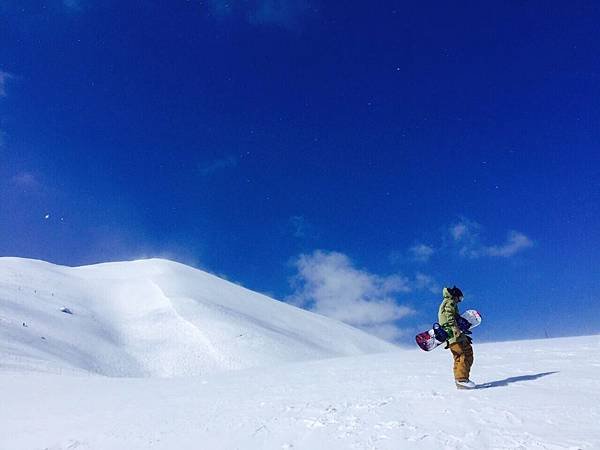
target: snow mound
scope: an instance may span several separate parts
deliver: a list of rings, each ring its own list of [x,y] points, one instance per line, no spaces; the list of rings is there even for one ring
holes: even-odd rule
[[[0,258],[0,367],[59,373],[81,372],[124,377],[163,377],[190,376],[291,362],[390,351],[394,346],[349,326],[275,300],[196,269],[171,261],[156,259],[102,264],[73,268],[20,258]]]

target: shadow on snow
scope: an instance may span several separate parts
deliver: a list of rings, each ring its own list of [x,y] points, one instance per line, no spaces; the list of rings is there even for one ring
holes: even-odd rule
[[[525,381],[530,381],[538,379],[545,376],[554,374],[559,372],[557,371],[553,371],[551,372],[544,372],[536,374],[512,377],[488,383],[483,384],[478,386],[479,389],[487,388],[507,386],[512,383],[515,383]]]

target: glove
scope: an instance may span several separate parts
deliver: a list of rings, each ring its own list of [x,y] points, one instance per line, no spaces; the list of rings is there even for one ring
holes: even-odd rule
[[[460,329],[458,327],[454,327],[452,328],[453,336],[454,338],[458,338],[462,333]]]

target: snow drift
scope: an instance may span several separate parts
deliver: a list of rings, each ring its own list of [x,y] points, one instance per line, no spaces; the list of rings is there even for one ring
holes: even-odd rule
[[[60,373],[78,372],[127,377],[163,377],[188,376],[307,360],[364,354],[393,350],[394,346],[349,326],[272,299],[199,270],[174,262],[157,259],[103,264],[71,268],[39,261],[16,258],[0,258],[0,367]]]

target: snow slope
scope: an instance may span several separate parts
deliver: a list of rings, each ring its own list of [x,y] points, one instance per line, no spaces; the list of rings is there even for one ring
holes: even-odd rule
[[[346,325],[266,297],[199,270],[169,261],[156,259],[69,268],[38,261],[16,258],[0,258],[0,367],[27,368],[57,373],[74,372],[89,372],[112,376],[158,377],[187,376],[290,362],[393,350],[392,345]],[[60,312],[67,307],[73,314]]]
[[[598,381],[600,370],[600,336],[550,340],[476,345],[473,379],[488,386],[472,391],[457,391],[452,384],[450,355],[441,348],[427,354],[419,350],[399,350],[389,353],[296,363],[189,378],[113,378],[94,376],[78,377],[0,370],[0,449],[108,449],[117,450],[150,449],[178,450],[185,449],[323,449],[433,449],[600,449],[600,387]]]
[[[108,449],[121,450],[150,449],[178,450],[207,449],[341,449],[600,449],[600,336],[594,336],[475,345],[475,363],[472,377],[482,388],[472,391],[456,391],[452,381],[450,354],[441,348],[427,354],[417,348],[399,349],[337,322],[299,310],[180,264],[157,260],[68,268],[27,260],[0,257],[0,450]],[[68,306],[72,315],[59,310]]]

